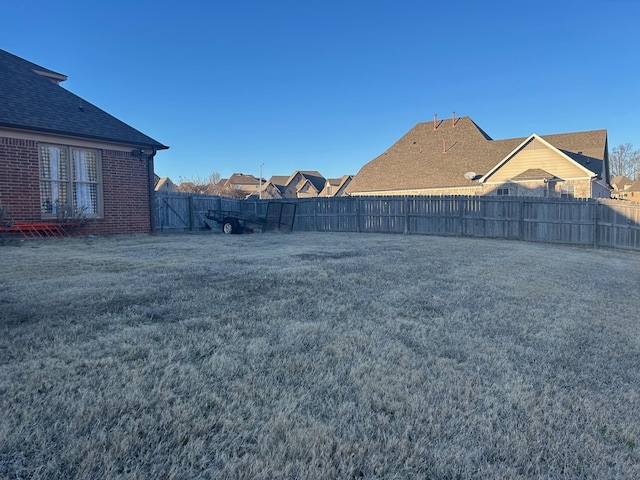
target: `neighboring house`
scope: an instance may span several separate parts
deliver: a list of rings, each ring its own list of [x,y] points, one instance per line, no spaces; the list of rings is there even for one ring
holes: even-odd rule
[[[233,173],[230,178],[221,180],[218,184],[220,189],[239,190],[247,193],[247,195],[259,192],[260,186],[265,184],[265,180],[263,178],[262,180],[252,175],[248,175],[240,173]]]
[[[284,198],[285,189],[289,176],[272,176],[262,187],[262,191],[261,195],[262,199],[279,199]]]
[[[262,199],[301,198],[308,198],[320,196],[320,192],[325,188],[326,180],[318,171],[296,171],[289,176],[274,176],[262,185],[262,190],[261,195]]]
[[[635,181],[625,189],[623,199],[635,202],[640,202],[640,181]]]
[[[492,195],[593,198],[609,198],[607,131],[600,130],[539,136],[534,133],[526,137],[503,140],[493,140],[468,117],[454,118],[446,120],[436,120],[418,124],[381,155],[365,165],[346,188],[347,194],[354,195]]]
[[[635,182],[624,175],[619,175],[611,178],[611,185],[613,189],[612,196],[613,198],[624,199],[627,195],[627,191],[631,186]]]
[[[0,203],[6,208],[8,218],[15,222],[55,222],[62,210],[94,220],[86,228],[85,233],[100,234],[145,233],[155,229],[154,170],[154,156],[157,151],[169,148],[142,133],[60,86],[68,78],[0,49]]]
[[[262,199],[303,198],[323,197],[342,196],[353,177],[352,175],[346,175],[337,179],[327,179],[321,175],[318,171],[296,171],[289,176],[273,176],[263,185],[261,195]],[[258,198],[255,195],[251,198]]]
[[[156,174],[155,191],[158,192],[174,192],[178,191],[178,187],[172,181],[169,177],[158,177]]]
[[[319,196],[324,197],[335,197],[344,196],[346,189],[350,183],[353,178],[353,175],[344,175],[343,177],[334,179],[326,179],[325,186],[319,194]]]
[[[296,171],[288,178],[284,187],[283,198],[304,198],[317,197],[324,187],[326,180],[318,171]]]

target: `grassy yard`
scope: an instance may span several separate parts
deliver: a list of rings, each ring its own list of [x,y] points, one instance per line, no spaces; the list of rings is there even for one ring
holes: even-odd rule
[[[504,241],[420,236],[306,233],[302,234],[200,235],[71,239],[0,245],[0,479],[136,478],[325,479],[488,478],[640,478],[640,254]]]

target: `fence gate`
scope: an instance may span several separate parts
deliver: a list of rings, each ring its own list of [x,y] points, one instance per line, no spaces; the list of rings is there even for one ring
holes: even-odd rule
[[[267,212],[265,231],[271,231],[278,230],[284,232],[291,232],[293,229],[293,225],[295,217],[296,205],[295,203],[291,203],[269,202]]]

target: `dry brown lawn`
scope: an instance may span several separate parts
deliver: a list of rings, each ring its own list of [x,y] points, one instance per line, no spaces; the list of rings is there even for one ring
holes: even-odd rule
[[[389,479],[640,478],[640,257],[639,253],[478,239],[391,235],[295,233],[291,234],[146,236],[39,241],[0,245],[0,479],[148,478],[315,479]]]

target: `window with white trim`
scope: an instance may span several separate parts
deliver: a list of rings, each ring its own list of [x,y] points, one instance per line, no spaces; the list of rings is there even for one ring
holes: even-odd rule
[[[574,198],[574,192],[575,186],[573,185],[560,185],[560,194],[561,198]]]
[[[40,161],[40,184],[41,212],[44,218],[58,216],[65,210],[75,216],[80,215],[92,217],[102,216],[101,197],[100,164],[98,151],[91,149],[41,144],[39,149]]]

